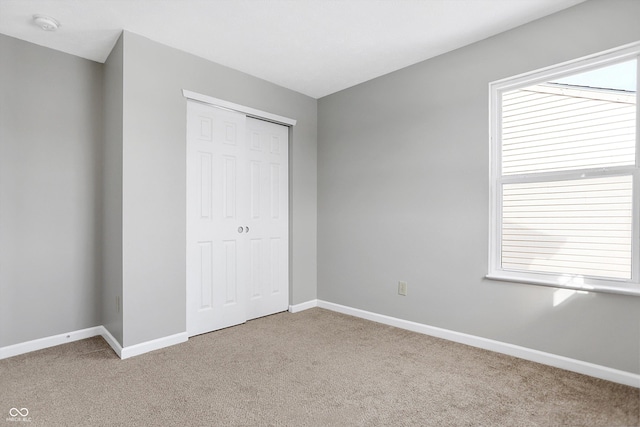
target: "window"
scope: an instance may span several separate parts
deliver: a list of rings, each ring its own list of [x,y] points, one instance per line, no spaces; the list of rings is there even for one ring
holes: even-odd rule
[[[577,289],[640,295],[639,264],[639,216],[640,172],[639,168],[637,91],[640,42],[616,50],[490,84],[491,114],[491,206],[489,278]]]

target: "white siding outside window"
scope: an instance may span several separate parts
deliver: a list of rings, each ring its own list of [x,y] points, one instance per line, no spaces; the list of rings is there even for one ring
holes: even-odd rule
[[[503,189],[502,254],[501,260],[503,269],[627,279],[631,279],[632,229],[632,176],[607,177],[575,180],[504,184]]]
[[[636,117],[636,94],[618,90],[590,89],[546,83],[517,90],[502,94],[502,171],[504,175],[549,171],[618,166],[632,166],[635,162]]]
[[[637,64],[640,46],[634,45],[616,51],[491,84],[491,222],[489,278],[580,289],[640,295],[638,275],[638,217],[638,155]],[[616,82],[619,70],[632,75],[631,84]],[[594,76],[599,78],[585,85],[584,78]]]

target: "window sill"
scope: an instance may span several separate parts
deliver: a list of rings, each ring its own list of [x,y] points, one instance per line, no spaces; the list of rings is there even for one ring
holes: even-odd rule
[[[635,296],[640,296],[640,284],[629,284],[628,286],[613,284],[609,285],[595,284],[571,284],[573,283],[562,284],[555,280],[551,279],[547,280],[539,278],[532,278],[524,277],[508,274],[487,274],[484,279],[499,281],[535,285],[588,292],[608,293]]]

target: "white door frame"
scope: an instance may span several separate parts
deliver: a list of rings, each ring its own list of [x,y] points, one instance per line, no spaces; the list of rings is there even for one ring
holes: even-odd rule
[[[297,124],[297,120],[293,119],[234,103],[183,89],[183,96],[188,99],[212,106],[238,112],[250,117],[283,125],[289,128],[289,134],[291,134],[290,129]],[[289,277],[291,266],[290,259],[291,241],[288,245],[289,251],[287,255],[289,259]],[[187,306],[185,322],[188,324],[189,310],[189,301],[187,301]],[[188,284],[185,280],[185,294],[188,294]],[[289,143],[291,143],[291,135],[288,136]],[[287,167],[289,168],[288,174],[290,177],[290,168],[288,163]],[[290,191],[288,196],[291,197]],[[289,232],[289,240],[291,235]],[[290,201],[288,206],[291,206]],[[289,292],[289,298],[291,296]]]

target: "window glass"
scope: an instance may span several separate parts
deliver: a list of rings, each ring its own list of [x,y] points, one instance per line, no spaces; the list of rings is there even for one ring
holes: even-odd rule
[[[503,186],[502,265],[505,269],[631,279],[632,187],[632,176],[616,176],[590,179],[509,184]]]
[[[636,60],[619,64],[545,83],[533,85],[502,94],[502,171],[504,175],[629,165],[635,164],[636,128],[636,96],[635,92]]]

